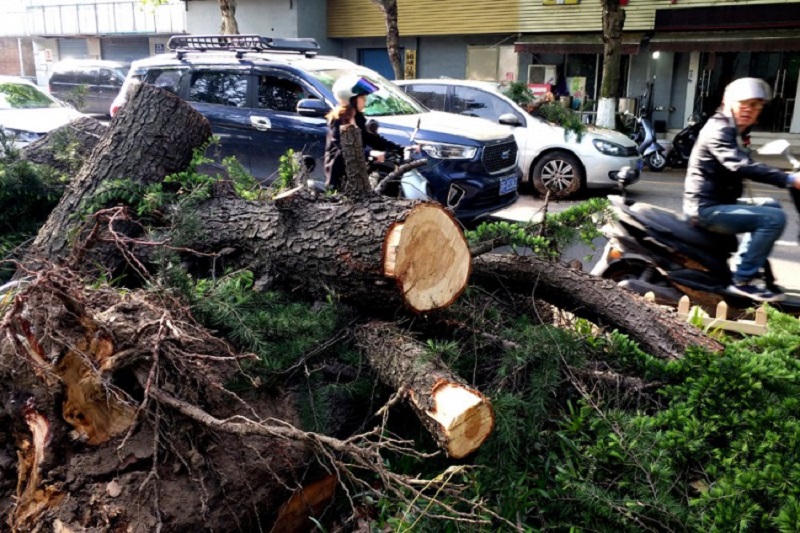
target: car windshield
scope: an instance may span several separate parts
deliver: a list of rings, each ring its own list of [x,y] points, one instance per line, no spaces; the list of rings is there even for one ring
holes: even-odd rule
[[[367,79],[378,87],[378,91],[368,96],[364,116],[408,115],[426,112],[427,110],[392,83],[380,76],[368,70],[338,69],[310,71],[312,75],[330,90],[337,79],[345,75],[357,74]]]
[[[0,84],[0,110],[20,109],[51,108],[61,107],[59,103],[48,95],[31,85],[20,83],[6,82]]]

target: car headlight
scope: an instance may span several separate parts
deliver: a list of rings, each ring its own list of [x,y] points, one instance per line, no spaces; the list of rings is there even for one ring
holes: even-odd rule
[[[614,156],[625,156],[627,151],[624,147],[618,144],[603,140],[599,139],[594,139],[593,142],[594,145],[597,150],[604,154]]]
[[[424,143],[419,143],[421,148],[428,156],[439,159],[464,159],[468,160],[474,158],[477,152],[477,148],[468,146],[451,144],[426,142]]]
[[[28,131],[18,130],[7,128],[3,128],[2,130],[5,137],[12,141],[24,143],[29,143],[38,140],[41,136],[40,134]]]

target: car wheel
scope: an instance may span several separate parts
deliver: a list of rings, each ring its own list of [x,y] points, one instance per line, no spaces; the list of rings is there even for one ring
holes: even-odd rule
[[[648,166],[652,171],[657,172],[661,172],[666,166],[666,159],[661,152],[657,151],[650,154],[647,158],[647,162]]]
[[[538,194],[545,196],[549,193],[551,199],[563,199],[573,195],[579,191],[585,178],[580,163],[576,157],[566,152],[552,152],[542,157],[535,165],[533,171],[533,185]]]

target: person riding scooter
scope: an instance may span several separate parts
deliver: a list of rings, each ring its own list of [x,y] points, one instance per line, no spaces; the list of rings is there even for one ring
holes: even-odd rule
[[[728,291],[757,301],[768,302],[784,300],[784,296],[778,288],[756,283],[776,240],[780,237],[786,223],[786,217],[777,200],[766,198],[742,199],[744,178],[780,187],[800,189],[800,177],[754,161],[749,154],[749,134],[762,109],[771,100],[771,91],[768,83],[756,78],[742,78],[732,82],[725,88],[722,105],[702,129],[690,157],[684,188],[683,210],[693,224],[713,232],[725,234],[744,234],[738,248],[733,273],[733,283],[728,287]]]

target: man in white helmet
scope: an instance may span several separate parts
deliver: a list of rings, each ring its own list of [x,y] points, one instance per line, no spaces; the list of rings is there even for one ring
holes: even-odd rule
[[[757,120],[761,111],[771,98],[770,86],[759,78],[742,78],[731,82],[725,89],[722,105],[702,129],[690,156],[684,189],[683,210],[695,225],[723,234],[743,234],[734,265],[732,283],[727,290],[757,301],[767,302],[783,300],[784,296],[776,287],[766,287],[760,283],[761,272],[776,240],[780,237],[786,223],[786,217],[778,201],[770,198],[741,199],[744,178],[780,187],[800,189],[800,177],[754,161],[749,154],[749,132]]]
[[[356,75],[344,75],[334,83],[332,90],[339,104],[327,117],[329,126],[326,142],[324,161],[325,182],[327,188],[334,189],[338,188],[345,173],[345,166],[341,143],[341,127],[350,124],[357,126],[361,132],[365,158],[372,157],[374,161],[382,162],[387,151],[402,152],[404,148],[375,133],[368,131],[366,127],[366,118],[363,113],[366,106],[366,97],[377,91],[378,87],[364,77]]]

